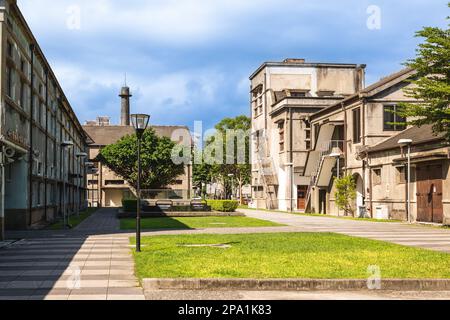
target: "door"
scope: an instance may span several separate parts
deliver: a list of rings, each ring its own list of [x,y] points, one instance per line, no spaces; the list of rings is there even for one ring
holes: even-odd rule
[[[297,203],[298,201],[297,206],[298,210],[306,210],[306,199],[308,187],[306,186],[298,186]]]
[[[442,194],[443,190],[442,175],[442,165],[425,165],[416,168],[417,180],[417,221],[425,222],[443,223],[443,213]]]
[[[327,191],[323,189],[320,189],[319,192],[319,213],[322,214],[326,215],[327,213]]]

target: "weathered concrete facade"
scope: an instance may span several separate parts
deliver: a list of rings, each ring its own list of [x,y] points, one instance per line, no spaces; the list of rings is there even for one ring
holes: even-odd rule
[[[375,217],[404,220],[408,220],[407,191],[407,148],[398,146],[399,139],[409,139],[413,141],[411,148],[410,221],[415,222],[424,222],[450,225],[450,174],[449,169],[450,147],[440,135],[434,135],[430,124],[422,127],[413,127],[369,149],[367,157],[372,176],[370,181],[369,187],[372,192],[368,200],[368,204],[371,208]]]
[[[64,207],[69,214],[86,207],[85,196],[86,183],[82,158],[76,155],[86,151],[89,138],[85,133],[63,92],[50,66],[19,9],[15,0],[4,0],[0,2],[0,56],[1,110],[0,114],[1,174],[2,192],[0,222],[8,229],[23,229],[37,227],[51,222],[61,215]],[[64,149],[61,145],[64,141],[73,143],[73,147]]]
[[[295,210],[300,206],[303,211],[305,204],[298,200],[298,195],[304,195],[311,179],[303,174],[309,152],[313,146],[312,128],[309,119],[311,115],[356,93],[364,86],[364,66],[350,64],[308,63],[301,59],[287,59],[282,62],[266,62],[251,75],[251,94],[252,136],[251,150],[252,160],[252,186],[253,200],[250,206],[257,208],[265,208],[287,210]]]
[[[339,211],[335,203],[335,193],[334,178],[338,176],[349,175],[353,176],[357,187],[357,195],[353,208],[356,215],[376,216],[374,210],[382,210],[372,201],[389,197],[388,192],[398,196],[404,186],[397,183],[391,184],[380,184],[379,170],[376,168],[372,170],[368,155],[370,148],[405,130],[407,126],[399,124],[406,122],[392,113],[400,102],[412,101],[403,93],[405,87],[412,86],[407,80],[415,75],[415,71],[406,69],[385,78],[337,104],[316,113],[310,118],[314,133],[314,149],[310,152],[304,174],[312,177],[308,194],[309,210],[313,212],[336,215],[345,213]],[[406,220],[405,201],[399,196],[391,207],[390,218]],[[373,194],[376,190],[372,188],[374,179],[381,189],[378,194]]]

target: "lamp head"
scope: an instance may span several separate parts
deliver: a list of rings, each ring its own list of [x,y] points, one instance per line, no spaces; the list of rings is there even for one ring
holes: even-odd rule
[[[75,144],[71,141],[67,140],[68,141],[64,141],[61,143],[61,147],[65,147],[63,148],[70,147],[71,147]]]
[[[81,152],[79,153],[77,153],[76,156],[78,158],[86,158],[88,156],[87,153]]]
[[[409,139],[400,139],[398,142],[399,145],[402,146],[407,146],[412,144],[413,140]]]
[[[336,158],[340,158],[341,156],[341,154],[337,153],[332,153],[328,156],[331,157]]]
[[[133,126],[135,129],[138,136],[139,138],[144,133],[148,126],[150,118],[150,116],[146,114],[133,114],[129,117],[131,117],[131,119]]]

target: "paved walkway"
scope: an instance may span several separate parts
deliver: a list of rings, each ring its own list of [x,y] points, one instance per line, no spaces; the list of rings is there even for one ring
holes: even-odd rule
[[[134,275],[134,264],[129,243],[129,237],[125,234],[114,234],[118,229],[118,223],[115,217],[115,210],[101,209],[82,223],[76,229],[59,232],[43,232],[35,231],[34,237],[29,237],[0,250],[0,300],[11,299],[31,299],[86,300],[90,299],[101,300],[127,299],[140,300],[144,299],[143,291]]]
[[[404,223],[388,222],[390,223],[351,220],[326,217],[307,216],[284,213],[240,209],[240,211],[251,217],[270,221],[291,226],[297,229],[298,232],[331,232],[353,236],[385,241],[407,246],[417,247],[450,253],[450,229],[427,227],[429,226],[412,225]]]

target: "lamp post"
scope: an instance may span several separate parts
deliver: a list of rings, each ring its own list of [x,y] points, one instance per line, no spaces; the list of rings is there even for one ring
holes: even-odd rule
[[[65,158],[65,150],[71,148],[75,144],[71,141],[64,141],[61,143],[62,153],[62,158],[63,164],[62,168],[63,172],[62,171],[63,189],[63,220],[64,228],[67,229],[69,225],[69,219],[66,215],[66,172],[65,167],[66,163]]]
[[[231,180],[231,198],[233,198],[234,194],[234,176],[236,175],[232,174],[228,174],[228,176]]]
[[[79,170],[79,180],[77,186],[77,197],[78,201],[77,210],[77,214],[79,217],[80,212],[81,196],[80,192],[81,182],[84,175],[81,174],[82,170],[82,160],[86,158],[88,156],[87,153],[81,152],[80,152],[76,154],[76,156],[80,163]]]
[[[402,139],[398,141],[398,143],[402,148],[406,146],[407,146],[407,163],[408,161],[407,168],[407,218],[409,223],[411,223],[411,202],[410,193],[411,173],[411,145],[414,141],[410,139]]]
[[[132,123],[136,131],[137,140],[138,146],[137,145],[138,168],[137,191],[137,203],[136,226],[136,252],[141,252],[141,191],[141,159],[140,155],[141,149],[141,143],[142,137],[144,133],[147,128],[150,118],[150,116],[145,114],[132,114],[131,117]]]

